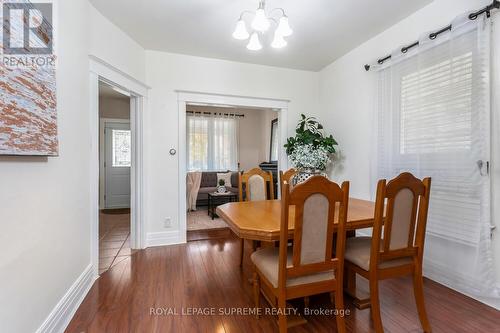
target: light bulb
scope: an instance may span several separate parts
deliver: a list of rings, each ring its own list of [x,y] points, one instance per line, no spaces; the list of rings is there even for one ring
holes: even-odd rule
[[[260,8],[256,10],[254,20],[253,20],[251,25],[253,29],[257,31],[264,32],[269,28],[270,24],[269,20],[267,19],[266,14],[264,8]]]
[[[245,22],[241,19],[237,22],[237,24],[235,30],[232,35],[233,37],[234,38],[240,40],[244,40],[248,39],[249,35],[249,34],[246,28]]]
[[[248,44],[247,47],[248,50],[257,51],[263,48],[261,44],[257,33],[255,31],[251,36]]]
[[[287,37],[293,34],[293,30],[290,28],[287,16],[282,16],[279,21],[279,24],[277,29],[283,37]]]
[[[287,46],[287,42],[283,37],[280,32],[281,31],[276,30],[275,32],[273,41],[271,45],[274,48],[282,48],[286,46]]]

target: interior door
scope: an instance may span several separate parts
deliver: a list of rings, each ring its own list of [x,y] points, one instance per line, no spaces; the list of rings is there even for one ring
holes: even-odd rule
[[[106,122],[104,131],[105,141],[105,161],[104,165],[105,179],[105,194],[104,201],[106,209],[121,208],[130,208],[130,202],[131,185],[130,180],[131,154],[131,136],[130,123],[112,122]]]

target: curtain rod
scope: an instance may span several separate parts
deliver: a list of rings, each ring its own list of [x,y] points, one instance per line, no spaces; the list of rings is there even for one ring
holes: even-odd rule
[[[491,10],[496,9],[500,9],[500,1],[494,0],[493,3],[477,11],[470,14],[469,17],[470,20],[474,20],[478,18],[481,14],[486,14],[489,19]],[[452,26],[451,24],[437,31],[433,32],[429,34],[429,38],[432,40],[441,34],[448,31],[452,30]],[[419,45],[419,41],[415,42],[400,49],[402,53],[406,53],[410,49]],[[380,65],[391,58],[393,56],[389,55],[380,59],[376,62]],[[371,66],[367,64],[364,67],[366,71],[369,71]]]
[[[244,118],[246,116],[243,114],[225,113],[214,113],[210,112],[192,111],[186,111],[187,114],[195,114],[212,115],[218,115],[231,116]]]

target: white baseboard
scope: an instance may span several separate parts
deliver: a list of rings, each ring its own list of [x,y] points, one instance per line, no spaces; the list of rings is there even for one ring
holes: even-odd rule
[[[175,230],[171,231],[161,232],[148,233],[146,241],[146,247],[151,247],[171,245],[180,244],[186,243],[186,235],[182,236],[179,230]]]
[[[64,331],[70,322],[75,313],[95,281],[99,277],[94,274],[94,270],[92,265],[89,265],[78,278],[69,289],[54,308],[41,326],[38,328],[37,333],[55,333],[64,332]]]

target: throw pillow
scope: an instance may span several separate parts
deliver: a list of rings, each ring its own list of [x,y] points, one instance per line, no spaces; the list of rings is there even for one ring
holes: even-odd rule
[[[219,180],[223,179],[225,181],[225,185],[224,186],[228,187],[232,187],[231,181],[231,177],[232,173],[230,172],[226,172],[228,173],[217,173],[217,186],[219,186]]]

